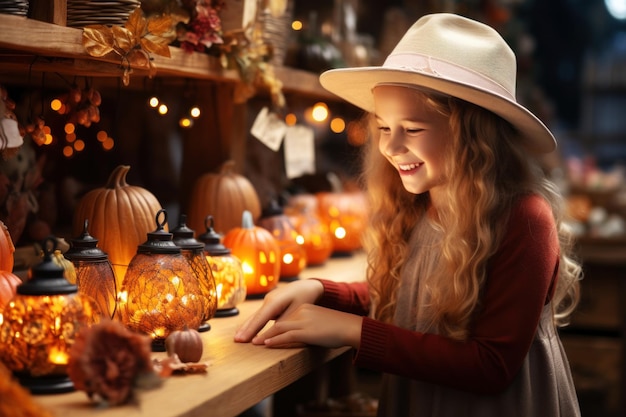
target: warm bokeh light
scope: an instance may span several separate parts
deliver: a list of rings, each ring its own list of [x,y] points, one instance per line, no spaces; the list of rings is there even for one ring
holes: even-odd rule
[[[182,117],[179,121],[179,123],[180,127],[184,128],[188,128],[192,126],[193,125],[193,121],[190,118],[186,117]]]
[[[50,133],[46,133],[45,136],[44,146],[45,145],[49,145],[53,143],[53,137]]]
[[[200,109],[196,106],[194,106],[194,107],[190,109],[190,113],[191,117],[196,118],[198,118],[199,117],[201,113]]]
[[[50,104],[51,109],[55,111],[59,111],[63,106],[63,103],[58,99],[53,99]]]
[[[103,142],[107,140],[108,139],[108,135],[106,131],[102,130],[96,134],[96,137],[99,142]]]
[[[76,139],[77,138],[75,133],[71,133],[66,135],[66,142],[71,143],[73,143]]]
[[[292,126],[296,125],[297,121],[297,118],[295,114],[294,113],[290,113],[285,116],[285,122],[288,126]]]
[[[75,125],[72,123],[68,123],[64,125],[64,130],[66,134],[73,134],[75,131]]]
[[[74,153],[74,151],[72,147],[68,145],[63,147],[63,155],[68,158],[72,156]]]
[[[158,112],[162,115],[163,115],[167,114],[168,110],[168,107],[164,104],[160,104],[158,108]]]
[[[294,20],[291,25],[291,26],[294,31],[299,31],[303,29],[303,25],[302,21],[298,20]]]
[[[331,120],[330,125],[331,130],[335,133],[342,133],[345,129],[345,122],[342,118],[338,117],[336,117]]]
[[[156,108],[159,104],[159,99],[156,97],[154,96],[149,99],[149,105],[154,108]]]
[[[107,151],[113,149],[114,145],[114,141],[112,138],[108,137],[107,139],[102,142],[102,148]]]
[[[329,114],[328,108],[326,104],[322,102],[318,102],[313,106],[312,113],[312,119],[318,122],[322,122],[326,120],[328,118]]]
[[[74,143],[74,149],[79,152],[84,150],[85,146],[85,142],[83,140],[79,139],[77,139]]]

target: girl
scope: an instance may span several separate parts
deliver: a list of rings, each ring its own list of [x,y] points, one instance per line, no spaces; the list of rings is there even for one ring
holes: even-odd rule
[[[407,32],[382,66],[330,70],[320,76],[323,87],[370,113],[377,129],[367,153],[363,178],[370,198],[371,221],[365,245],[368,255],[367,283],[337,283],[321,279],[300,280],[268,293],[259,311],[239,327],[234,340],[277,347],[300,343],[331,347],[352,346],[355,365],[385,372],[378,414],[382,416],[580,416],[580,411],[567,359],[555,327],[564,323],[578,301],[580,266],[572,260],[569,236],[562,222],[561,200],[557,189],[545,179],[532,156],[555,150],[556,142],[544,124],[515,100],[516,57],[495,29],[451,13],[423,16]],[[271,319],[276,322],[263,333],[258,333]]]

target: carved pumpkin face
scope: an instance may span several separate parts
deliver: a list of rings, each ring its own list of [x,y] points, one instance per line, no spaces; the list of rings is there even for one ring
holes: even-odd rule
[[[277,241],[280,249],[280,278],[284,279],[295,278],[299,275],[306,265],[306,254],[302,245],[304,243],[302,237],[282,210],[277,210],[261,217],[258,222],[258,225],[269,231]]]
[[[244,211],[242,226],[232,229],[224,236],[223,243],[242,263],[247,290],[247,295],[263,295],[275,288],[279,280],[280,268],[280,249],[276,240],[269,231],[253,224],[251,212]]]

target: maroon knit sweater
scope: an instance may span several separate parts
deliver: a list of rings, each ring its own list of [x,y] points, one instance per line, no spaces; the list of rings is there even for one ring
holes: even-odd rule
[[[354,357],[354,365],[369,369],[398,375],[480,394],[496,394],[506,389],[519,370],[533,340],[542,310],[553,294],[559,265],[559,246],[557,233],[549,204],[539,196],[527,196],[520,200],[511,214],[507,232],[499,249],[490,261],[480,309],[471,325],[467,341],[457,341],[440,335],[417,332],[367,318],[370,301],[367,282],[341,283],[323,280],[324,295],[317,304],[364,316],[361,332],[361,344]]]

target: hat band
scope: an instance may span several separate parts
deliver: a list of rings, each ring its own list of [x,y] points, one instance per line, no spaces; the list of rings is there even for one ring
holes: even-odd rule
[[[516,101],[514,95],[499,84],[481,74],[449,62],[430,56],[414,53],[399,53],[388,56],[383,65],[383,69],[399,69],[422,73],[455,82],[473,86],[507,98],[512,101]]]

